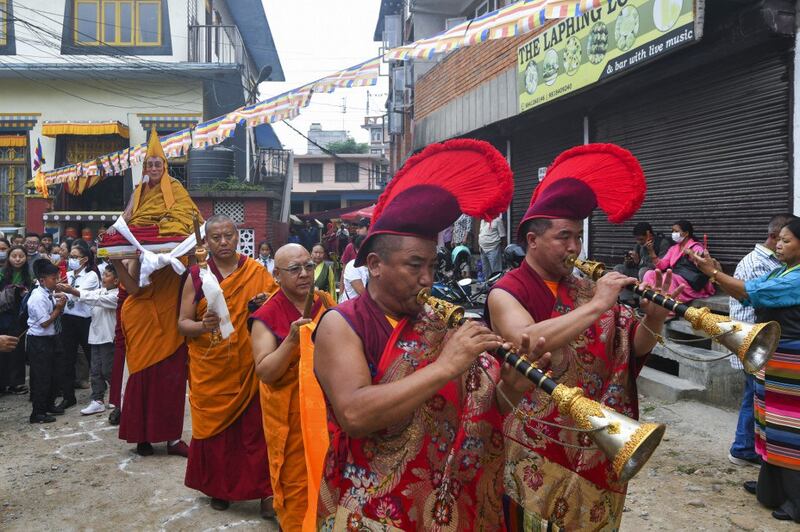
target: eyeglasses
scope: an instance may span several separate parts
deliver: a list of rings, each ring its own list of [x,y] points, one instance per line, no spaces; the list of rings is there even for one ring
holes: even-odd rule
[[[149,167],[153,167],[157,168],[159,167],[163,167],[163,163],[162,161],[158,161],[156,162],[147,162],[145,166],[149,168]]]
[[[312,273],[316,267],[315,263],[311,262],[308,262],[302,265],[294,265],[287,268],[281,268],[277,267],[275,268],[284,271],[293,276],[298,277],[300,274],[301,270],[305,270],[306,273]]]

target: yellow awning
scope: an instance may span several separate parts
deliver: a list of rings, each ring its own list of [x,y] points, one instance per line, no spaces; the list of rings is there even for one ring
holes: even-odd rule
[[[55,137],[58,135],[108,135],[115,134],[125,138],[129,138],[129,131],[128,127],[116,121],[112,122],[47,122],[42,125],[42,135],[50,137]]]
[[[0,147],[23,147],[27,146],[27,136],[11,135],[0,135]]]

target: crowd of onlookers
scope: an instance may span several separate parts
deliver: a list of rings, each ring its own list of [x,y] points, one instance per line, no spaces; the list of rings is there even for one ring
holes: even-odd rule
[[[79,235],[73,230],[58,243],[49,232],[41,234],[30,232],[0,238],[0,350],[6,350],[0,356],[0,394],[29,395],[32,403],[31,423],[52,422],[67,409],[77,404],[75,389],[91,388],[91,400],[80,412],[86,416],[110,410],[109,420],[115,424],[119,419],[119,405],[108,404],[106,400],[114,358],[114,342],[119,296],[119,278],[113,265],[97,258],[98,243],[106,229],[101,229],[96,238],[88,228]],[[369,225],[369,219],[363,219],[348,226],[339,222],[329,224],[329,232],[321,234],[308,224],[301,230],[290,232],[289,241],[303,244],[311,253],[315,266],[315,287],[343,300],[354,297],[365,290],[368,277],[366,267],[354,267],[354,260]],[[259,243],[257,260],[273,274],[275,252],[272,244],[267,241]],[[30,367],[30,380],[26,379],[26,365]]]
[[[110,377],[118,295],[118,277],[113,265],[96,262],[97,242],[89,229],[85,229],[80,237],[67,237],[57,244],[50,233],[39,234],[31,232],[0,239],[0,331],[11,349],[0,357],[0,392],[20,395],[30,393],[32,407],[31,423],[50,422],[76,404],[75,388],[92,388],[91,401],[82,411],[85,415],[106,411],[105,394]],[[30,367],[30,385],[26,386],[26,362]],[[76,367],[89,374],[80,374]]]

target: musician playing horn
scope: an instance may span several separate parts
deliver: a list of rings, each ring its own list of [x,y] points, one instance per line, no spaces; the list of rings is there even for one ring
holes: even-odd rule
[[[532,384],[507,366],[502,373],[498,363],[485,352],[501,347],[501,339],[484,326],[471,321],[451,333],[416,301],[419,291],[432,286],[437,233],[453,223],[462,212],[489,220],[506,210],[511,198],[512,175],[502,155],[485,142],[460,139],[430,146],[407,162],[382,195],[376,207],[368,236],[358,253],[355,264],[368,266],[371,277],[364,293],[325,313],[316,330],[314,360],[315,371],[329,406],[329,420],[333,428],[319,500],[320,525],[327,529],[389,530],[497,530],[503,527],[501,506],[503,454],[502,418],[494,393],[500,389],[514,404]]]
[[[616,303],[620,292],[637,280],[612,271],[595,283],[572,275],[572,268],[564,263],[567,257],[581,253],[584,221],[598,205],[614,223],[620,223],[631,217],[643,203],[646,184],[640,165],[633,155],[616,145],[592,145],[574,148],[558,156],[535,191],[530,206],[519,226],[518,238],[527,244],[525,261],[496,284],[490,292],[487,304],[487,317],[493,330],[511,342],[519,342],[525,333],[532,338],[545,337],[544,349],[551,351],[553,379],[564,385],[583,388],[585,395],[631,418],[638,418],[636,378],[656,340],[651,331],[660,333],[669,311],[643,300],[644,326],[640,325],[632,308]],[[576,424],[559,413],[554,403],[540,390],[533,390],[519,403],[516,416],[509,416],[505,424],[506,454],[504,509],[508,530],[525,530],[533,522],[534,529],[599,530],[619,529],[627,485],[617,480],[607,457],[594,448],[588,434],[569,429]],[[670,287],[670,271],[656,281],[660,287]]]

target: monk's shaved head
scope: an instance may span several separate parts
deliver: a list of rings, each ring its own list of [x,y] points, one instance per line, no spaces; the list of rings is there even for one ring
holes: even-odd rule
[[[308,262],[311,257],[309,252],[302,245],[294,243],[289,243],[279,248],[275,254],[275,265],[280,268],[286,268],[290,263],[301,264]]]
[[[206,232],[212,225],[225,224],[231,224],[236,230],[236,224],[233,219],[228,216],[224,214],[217,214],[210,217],[205,223]]]

